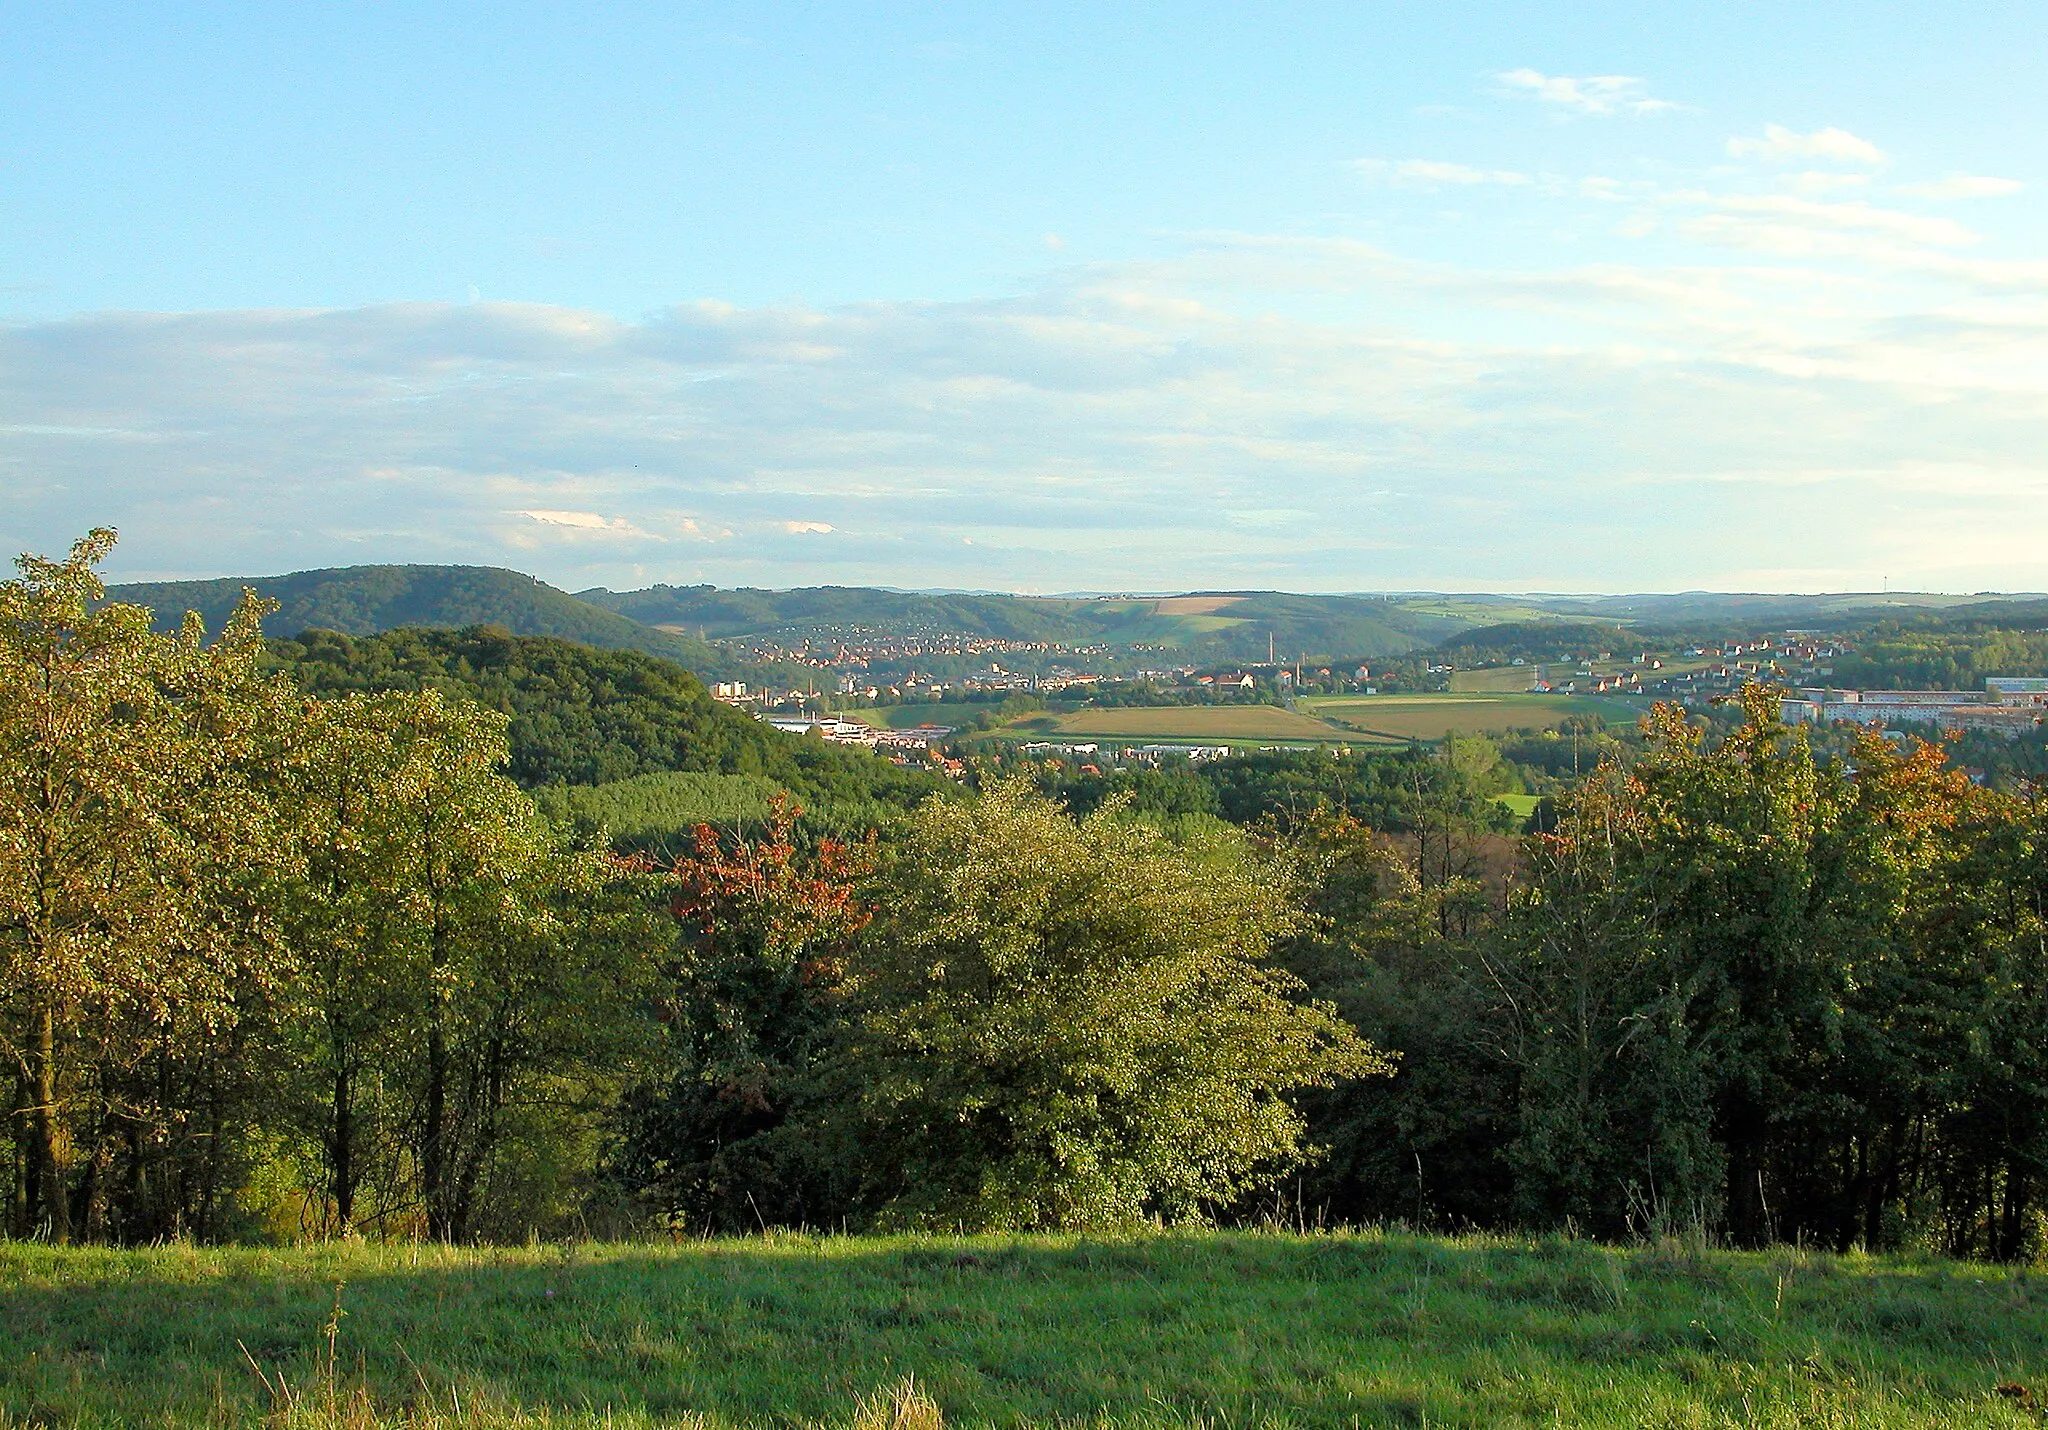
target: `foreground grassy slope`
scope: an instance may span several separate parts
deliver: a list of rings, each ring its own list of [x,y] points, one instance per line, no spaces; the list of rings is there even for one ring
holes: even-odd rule
[[[857,1401],[914,1374],[951,1425],[1976,1426],[2038,1423],[1993,1388],[2048,1371],[2048,1289],[2021,1272],[1784,1252],[1758,1255],[1617,1250],[1568,1241],[1437,1240],[1388,1235],[1188,1234],[1129,1241],[804,1239],[470,1251],[355,1246],[308,1250],[95,1252],[0,1248],[0,1399],[12,1424],[236,1425],[261,1423],[283,1383],[300,1401],[288,1423],[852,1425]],[[341,1286],[333,1373],[322,1333]]]

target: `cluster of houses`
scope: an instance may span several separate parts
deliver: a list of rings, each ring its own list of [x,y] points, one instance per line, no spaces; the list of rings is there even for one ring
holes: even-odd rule
[[[1777,637],[1759,637],[1688,648],[1682,654],[1684,658],[1712,662],[1630,685],[1629,692],[1651,695],[1690,707],[1700,705],[1736,692],[1748,683],[1824,678],[1834,673],[1828,662],[1845,653],[1846,647],[1835,640],[1817,638],[1812,632],[1792,631]],[[1661,668],[1662,661],[1652,661],[1651,668]]]
[[[1874,727],[1892,727],[1908,724],[1934,725],[1944,730],[1989,731],[2012,736],[2030,731],[2048,721],[2048,678],[1988,676],[1983,691],[1933,690],[1846,690],[1806,687],[1780,702],[1782,717],[1788,722],[1824,723],[1845,722]]]
[[[1110,760],[1158,766],[1163,759],[1178,758],[1194,763],[1225,758],[1232,754],[1232,746],[1220,745],[1159,743],[1108,747],[1106,751],[1098,743],[1025,742],[1017,748],[1025,757],[1091,761]],[[1083,771],[1093,768],[1092,764],[1082,764]]]
[[[923,763],[957,778],[965,776],[965,764],[942,753],[937,746],[954,732],[954,727],[929,724],[903,729],[886,729],[829,715],[782,717],[763,714],[759,717],[778,730],[799,735],[816,735],[831,742],[863,746],[885,756],[899,764]]]
[[[1641,673],[1633,670],[1599,674],[1588,667],[1554,679],[1546,676],[1542,667],[1538,667],[1529,688],[1532,693],[1550,693],[1571,694],[1588,693],[1641,694],[1644,688]]]
[[[730,646],[752,660],[803,663],[822,669],[843,669],[901,665],[941,657],[973,657],[1019,653],[1050,654],[1068,649],[1056,642],[1017,640],[928,627],[906,631],[888,631],[857,625],[840,626],[825,625],[790,629],[733,641]]]
[[[1092,687],[1104,677],[1056,666],[1043,674],[1012,673],[993,663],[988,671],[956,680],[943,680],[913,672],[886,683],[869,681],[859,672],[840,672],[833,681],[832,694],[868,702],[937,701],[954,692],[982,693],[1023,692],[1050,693],[1077,687]],[[741,680],[711,684],[714,699],[759,710],[802,708],[817,702],[818,690],[751,687]]]

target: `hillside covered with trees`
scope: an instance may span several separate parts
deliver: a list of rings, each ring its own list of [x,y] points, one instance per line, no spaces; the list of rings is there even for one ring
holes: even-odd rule
[[[2004,610],[1994,615],[1887,620],[1858,633],[1855,648],[1836,661],[1835,680],[1858,687],[1981,690],[1986,675],[2048,676],[2048,606]]]
[[[556,638],[513,635],[486,625],[459,630],[405,629],[359,638],[323,630],[269,643],[270,660],[302,689],[325,698],[349,693],[436,690],[451,698],[474,702],[505,717],[510,756],[506,772],[523,787],[604,784],[675,771],[764,777],[812,805],[884,803],[901,811],[945,784],[934,776],[904,769],[861,749],[786,735],[732,706],[713,700],[693,673],[670,661],[633,650],[601,649]]]
[[[1582,657],[1591,653],[1625,651],[1640,645],[1644,635],[1613,623],[1554,620],[1505,623],[1464,632],[1441,643],[1436,650],[1437,658],[1464,667],[1507,664],[1519,660],[1529,664]]]
[[[584,591],[580,598],[650,624],[673,625],[727,638],[775,633],[859,629],[899,632],[942,632],[1078,646],[1167,648],[1193,660],[1255,660],[1274,650],[1320,656],[1389,656],[1415,651],[1473,622],[1468,618],[1420,608],[1403,598],[1251,592],[1198,593],[1172,597],[1035,597],[995,594],[912,593],[849,587],[802,588],[785,591],[658,586],[636,592]]]
[[[161,628],[174,630],[186,611],[196,611],[210,630],[222,628],[248,588],[278,606],[269,623],[274,630],[295,632],[318,628],[362,637],[405,627],[498,626],[518,635],[547,636],[603,648],[641,651],[671,659],[708,676],[722,677],[731,663],[720,651],[693,637],[656,629],[579,599],[522,573],[491,567],[394,565],[311,570],[279,576],[127,584],[110,587],[108,597],[152,610]]]

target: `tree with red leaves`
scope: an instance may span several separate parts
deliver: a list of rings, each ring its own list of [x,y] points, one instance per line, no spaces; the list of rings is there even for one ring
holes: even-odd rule
[[[857,889],[873,862],[873,846],[821,839],[807,845],[799,836],[800,806],[779,798],[758,838],[726,837],[707,824],[695,828],[692,851],[674,862],[671,910],[683,931],[660,1012],[668,1048],[666,1074],[629,1098],[627,1128],[615,1165],[620,1177],[659,1207],[688,1224],[724,1229],[803,1221],[826,1213],[831,1172],[822,1166],[817,1145],[793,1132],[792,1119],[817,1092],[818,1062],[832,1038],[845,997],[849,946],[871,916]]]

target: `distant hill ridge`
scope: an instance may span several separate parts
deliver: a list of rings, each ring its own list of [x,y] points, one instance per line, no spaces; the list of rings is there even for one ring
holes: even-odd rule
[[[605,649],[635,650],[673,660],[700,674],[723,677],[734,663],[709,643],[679,632],[663,631],[571,595],[523,573],[495,567],[451,565],[375,565],[312,570],[273,576],[111,585],[107,597],[150,607],[159,628],[175,628],[187,610],[197,611],[210,630],[220,628],[247,587],[280,603],[280,610],[266,621],[266,630],[286,636],[317,628],[363,637],[406,627],[451,628],[499,624],[515,635],[553,637]]]
[[[1160,653],[1161,661],[1212,663],[1307,659],[1387,658],[1443,645],[1492,627],[1551,621],[1622,622],[1637,628],[1772,624],[1840,626],[1859,618],[2040,621],[2044,610],[2039,597],[1873,593],[1819,596],[1689,593],[1615,596],[1339,595],[1214,590],[1169,596],[1033,596],[818,586],[780,590],[660,585],[624,593],[596,587],[573,595],[516,570],[468,565],[368,565],[245,578],[119,584],[108,596],[152,607],[160,627],[174,627],[189,608],[217,630],[247,586],[281,604],[266,628],[281,636],[322,628],[360,637],[408,627],[459,629],[479,625],[662,656],[711,679],[802,680],[800,667],[766,668],[738,660],[703,639],[817,633],[860,627],[894,633],[937,632]]]
[[[1190,660],[1258,660],[1271,651],[1282,658],[1404,655],[1480,622],[1474,615],[1444,613],[1405,598],[1272,592],[1200,592],[1164,597],[1064,597],[906,592],[860,587],[821,586],[782,590],[661,585],[624,593],[598,587],[578,593],[580,598],[648,625],[729,637],[861,627],[896,630],[929,629],[1021,641],[1050,641],[1068,645],[1157,646]]]

